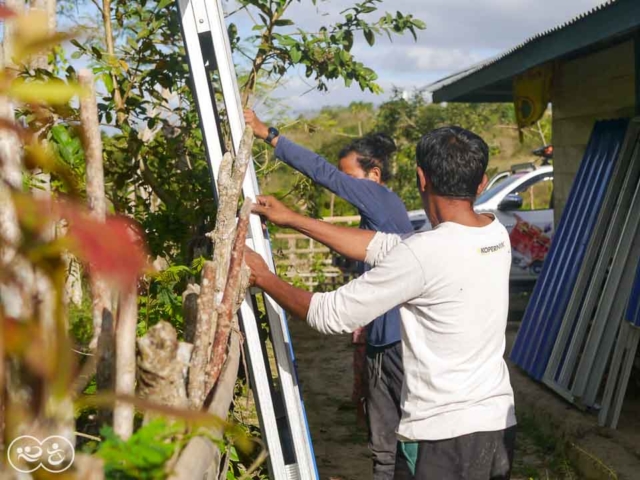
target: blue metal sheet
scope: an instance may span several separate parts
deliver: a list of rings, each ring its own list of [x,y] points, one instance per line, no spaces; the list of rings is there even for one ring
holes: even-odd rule
[[[627,310],[626,315],[626,319],[635,326],[640,328],[640,263],[637,268],[636,274],[630,296]]]
[[[629,120],[622,119],[596,122],[582,161],[576,176],[549,252],[526,311],[511,354],[511,359],[536,380],[541,380],[550,357],[562,320],[573,290],[587,246],[591,237],[608,185],[622,146]]]

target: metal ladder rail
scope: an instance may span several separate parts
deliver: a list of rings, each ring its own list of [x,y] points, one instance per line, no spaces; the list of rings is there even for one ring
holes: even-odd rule
[[[284,310],[268,296],[264,295],[272,338],[285,406],[288,415],[294,447],[301,475],[305,478],[318,477],[313,450],[305,412],[295,370],[293,351]],[[209,11],[209,18],[212,22],[211,28],[215,52],[228,116],[234,145],[238,149],[245,125],[236,74],[223,11],[220,0],[208,2],[207,7],[212,6],[214,11]],[[251,229],[256,249],[267,261],[273,272],[275,267],[268,237],[257,214],[251,216]],[[250,163],[243,187],[244,195],[254,199],[260,192],[253,163]]]
[[[273,478],[318,478],[307,422],[295,374],[292,351],[284,313],[274,301],[265,295],[265,299],[287,419],[297,463],[287,465],[284,458],[283,439],[279,432],[266,364],[262,352],[255,315],[249,294],[241,308],[253,381],[262,429],[269,451],[269,461]],[[244,128],[238,88],[222,9],[218,1],[208,2],[201,0],[179,0],[179,7],[183,32],[192,75],[194,93],[200,116],[211,169],[215,178],[222,156],[222,146],[217,127],[219,123],[206,65],[217,67],[234,146],[237,150]],[[273,270],[273,261],[268,240],[263,233],[259,218],[253,215],[250,221],[250,236],[255,250],[264,257]],[[243,194],[253,199],[258,193],[257,177],[251,163],[243,185]],[[205,58],[204,51],[215,53],[215,58]],[[202,44],[209,41],[212,45]]]

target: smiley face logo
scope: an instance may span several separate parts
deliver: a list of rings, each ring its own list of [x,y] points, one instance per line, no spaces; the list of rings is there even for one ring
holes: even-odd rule
[[[65,471],[72,465],[75,458],[75,450],[73,445],[67,438],[60,436],[50,436],[41,441],[35,437],[29,435],[25,435],[16,438],[12,441],[7,450],[7,456],[9,464],[17,471],[23,473],[31,473],[40,468],[42,468],[51,473],[60,473]]]

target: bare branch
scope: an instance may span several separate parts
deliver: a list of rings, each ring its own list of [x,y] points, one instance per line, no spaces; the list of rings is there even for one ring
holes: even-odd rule
[[[212,330],[215,331],[215,326],[212,326],[212,318],[215,311],[215,302],[214,297],[216,268],[214,262],[207,261],[203,266],[200,293],[197,302],[197,319],[194,340],[194,347],[189,374],[188,390],[189,402],[191,409],[202,409],[205,397],[205,374],[212,341]]]
[[[114,38],[113,34],[111,14],[111,0],[103,0],[102,16],[104,25],[105,37],[105,41],[108,55],[112,58],[115,58]],[[123,98],[119,89],[118,80],[115,74],[112,73],[113,93],[114,101],[117,111],[118,123],[124,123],[127,117]]]
[[[218,319],[216,333],[209,363],[209,375],[207,375],[207,391],[215,384],[222,369],[226,355],[232,319],[236,312],[237,300],[240,295],[238,291],[241,285],[241,275],[244,255],[244,251],[252,203],[251,199],[245,199],[239,219],[232,251],[227,281],[221,305],[218,311]]]

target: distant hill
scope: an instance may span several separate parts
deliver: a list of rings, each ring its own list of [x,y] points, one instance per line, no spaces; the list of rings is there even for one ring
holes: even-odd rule
[[[550,141],[551,113],[547,113],[537,127],[525,130],[523,143],[520,142],[512,104],[457,104],[439,105],[427,104],[419,94],[408,100],[398,95],[391,100],[377,107],[367,103],[355,102],[346,107],[325,107],[314,115],[307,115],[290,120],[272,120],[288,138],[316,152],[336,165],[338,152],[352,140],[372,131],[383,131],[393,137],[399,149],[395,159],[394,177],[389,186],[401,196],[409,210],[419,208],[419,201],[415,187],[415,168],[414,145],[423,133],[440,126],[451,124],[459,125],[481,135],[492,149],[488,171],[490,175],[507,168],[512,164],[535,161],[532,150]],[[356,213],[354,208],[340,199],[332,199],[330,193],[314,185],[299,174],[294,174],[289,167],[274,161],[273,152],[264,146],[257,146],[260,151],[258,158],[262,165],[261,178],[262,191],[273,194],[314,216],[351,215]]]

